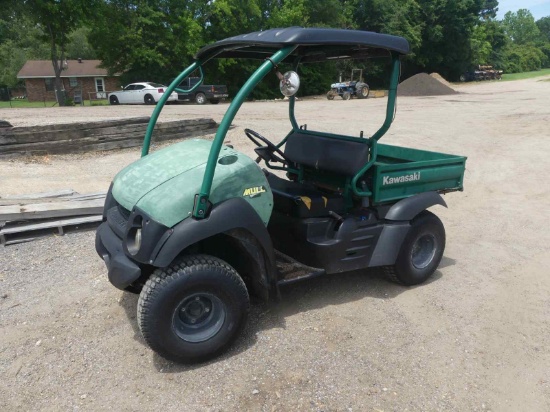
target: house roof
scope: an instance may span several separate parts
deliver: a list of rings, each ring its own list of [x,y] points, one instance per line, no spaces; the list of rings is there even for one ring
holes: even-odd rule
[[[61,77],[103,77],[108,76],[107,70],[103,68],[97,67],[101,64],[101,60],[81,60],[81,63],[77,60],[67,60],[67,68],[61,72]],[[21,79],[30,78],[51,78],[55,77],[52,62],[49,60],[28,60],[21,69],[17,75],[17,78]]]

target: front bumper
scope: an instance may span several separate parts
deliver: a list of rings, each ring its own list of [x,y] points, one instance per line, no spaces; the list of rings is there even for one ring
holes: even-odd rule
[[[135,262],[128,258],[123,249],[123,242],[113,231],[109,226],[107,222],[103,222],[97,230],[95,244],[96,250],[99,255],[104,261],[107,267],[109,281],[116,287],[123,290],[137,280],[141,275],[141,268]]]

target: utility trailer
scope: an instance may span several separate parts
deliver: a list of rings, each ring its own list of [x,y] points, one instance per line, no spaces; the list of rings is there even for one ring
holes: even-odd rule
[[[176,78],[153,111],[142,149],[142,158],[117,174],[107,194],[102,223],[97,231],[96,250],[107,265],[109,281],[119,289],[139,294],[137,320],[145,341],[163,357],[179,362],[196,362],[212,358],[227,350],[246,324],[251,294],[265,300],[278,298],[281,286],[319,276],[380,266],[391,280],[408,286],[422,283],[436,271],[445,249],[445,231],[441,220],[427,210],[430,206],[447,205],[440,194],[462,190],[466,157],[388,145],[379,143],[394,119],[401,57],[409,52],[409,43],[400,37],[363,31],[296,27],[252,33],[225,39],[200,49],[194,62]],[[392,68],[384,123],[372,136],[331,134],[299,125],[295,115],[296,95],[300,85],[300,65],[345,58],[358,59],[389,57]],[[197,139],[184,141],[149,154],[152,133],[167,96],[190,74],[198,70],[202,78],[185,93],[192,93],[204,79],[203,66],[213,58],[258,59],[259,66],[231,102],[213,141]],[[255,160],[223,143],[239,108],[257,84],[270,73],[278,78],[280,91],[289,98],[289,132],[277,144],[249,128],[243,131],[256,147]]]

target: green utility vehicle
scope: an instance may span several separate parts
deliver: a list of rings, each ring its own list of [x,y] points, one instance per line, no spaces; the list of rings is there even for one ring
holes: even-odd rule
[[[394,116],[401,57],[409,52],[409,43],[400,37],[363,31],[293,27],[246,34],[226,39],[204,47],[197,53],[195,61],[174,80],[154,110],[145,137],[141,159],[122,170],[115,178],[107,195],[103,222],[97,231],[96,249],[107,265],[110,282],[118,288],[140,294],[137,311],[138,324],[146,342],[163,357],[180,362],[194,362],[214,357],[228,348],[242,330],[248,314],[250,294],[266,300],[278,297],[280,286],[311,277],[382,266],[392,280],[410,286],[426,281],[439,265],[445,247],[445,232],[441,221],[426,209],[434,205],[446,205],[440,193],[462,190],[465,161],[464,157],[380,144],[379,140],[389,128]],[[298,124],[294,114],[295,94],[299,87],[299,65],[344,58],[359,59],[389,57],[392,67],[385,122],[372,136],[348,136],[319,132]],[[157,119],[167,98],[183,79],[198,70],[203,79],[203,65],[213,58],[258,59],[259,67],[246,82],[230,104],[213,141],[196,139],[184,141],[149,154],[150,139]],[[253,130],[245,129],[245,133],[256,146],[257,161],[222,143],[239,108],[256,85],[271,71],[279,78],[281,91],[289,97],[289,132],[274,143]],[[294,69],[280,74],[279,65]],[[263,161],[268,169],[262,170],[258,164]]]

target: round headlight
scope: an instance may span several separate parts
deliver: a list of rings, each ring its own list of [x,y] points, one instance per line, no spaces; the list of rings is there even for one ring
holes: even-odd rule
[[[141,247],[142,237],[142,229],[140,228],[139,227],[136,231],[134,243],[135,248],[138,252]]]
[[[136,228],[132,228],[128,233],[126,244],[129,254],[136,255],[139,251],[141,247],[142,241],[142,230],[141,226]]]

